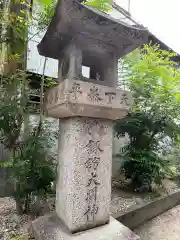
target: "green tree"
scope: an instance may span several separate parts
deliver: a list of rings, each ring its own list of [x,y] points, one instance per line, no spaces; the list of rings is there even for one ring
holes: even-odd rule
[[[40,96],[40,119],[38,127],[29,126],[29,132],[24,134],[22,130],[28,116],[30,108],[29,106],[30,94],[31,90],[29,86],[29,75],[24,67],[27,48],[28,37],[27,30],[28,26],[32,23],[32,18],[30,14],[31,5],[26,1],[15,0],[6,5],[3,5],[0,14],[2,27],[1,44],[3,45],[2,52],[6,52],[4,59],[0,59],[4,61],[2,61],[0,88],[1,92],[0,101],[0,141],[10,153],[10,157],[9,161],[1,164],[1,166],[8,167],[11,171],[12,178],[11,179],[14,184],[14,196],[16,200],[17,209],[19,213],[28,212],[32,195],[39,195],[43,193],[45,197],[55,176],[54,164],[52,163],[53,155],[50,150],[50,145],[52,145],[52,141],[50,142],[52,132],[50,127],[43,120],[43,110],[42,110],[44,91],[44,75],[42,78]],[[48,138],[46,133],[48,130]]]
[[[12,175],[16,183],[15,195],[14,196],[16,200],[19,213],[24,213],[28,214],[30,212],[34,214],[39,214],[39,210],[40,205],[36,207],[36,211],[32,211],[31,205],[35,196],[38,202],[38,204],[41,197],[46,200],[49,192],[51,194],[51,183],[55,181],[56,175],[56,156],[51,150],[53,144],[56,139],[56,133],[52,131],[52,125],[47,121],[42,121],[40,126],[39,124],[31,129],[26,137],[21,140],[18,144],[13,160],[11,168],[12,170]]]
[[[172,59],[176,54],[165,50],[161,50],[158,45],[153,46],[149,45],[145,45],[139,54],[137,54],[134,52],[127,57],[125,61],[128,66],[128,70],[126,73],[127,84],[130,90],[132,91],[134,100],[134,106],[136,109],[140,109],[146,112],[152,112],[156,115],[154,117],[164,116],[168,116],[174,119],[179,119],[179,108],[180,94],[179,90],[180,84],[180,70],[178,67],[178,63],[174,62]]]
[[[12,74],[8,73],[1,76],[1,82],[0,89],[1,93],[0,100],[0,142],[5,148],[9,150],[10,154],[9,161],[1,162],[0,166],[9,168],[11,175],[10,181],[14,184],[14,195],[16,202],[18,213],[28,213],[32,200],[32,196],[42,196],[46,197],[50,189],[51,184],[55,179],[56,172],[55,161],[55,156],[51,150],[52,147],[56,139],[56,135],[52,130],[52,125],[45,121],[40,109],[40,119],[37,126],[30,124],[26,128],[26,120],[29,114],[30,109],[28,104],[29,100],[29,92],[30,94],[28,75],[23,71],[18,71]],[[25,126],[25,135],[23,129]],[[43,96],[42,92],[41,96]]]
[[[150,186],[153,181],[159,182],[165,175],[164,167],[167,165],[162,156],[163,140],[168,138],[170,140],[171,144],[177,141],[180,133],[178,123],[180,115],[179,114],[180,94],[179,90],[180,84],[180,71],[178,68],[178,64],[171,59],[176,55],[176,54],[160,49],[159,46],[145,45],[141,51],[137,50],[124,59],[124,72],[122,72],[126,87],[130,89],[133,95],[134,102],[132,112],[124,119],[117,122],[115,129],[118,137],[123,132],[128,132],[130,139],[130,143],[125,154],[124,170],[127,177],[132,179],[135,188],[140,188],[144,183],[150,190]]]

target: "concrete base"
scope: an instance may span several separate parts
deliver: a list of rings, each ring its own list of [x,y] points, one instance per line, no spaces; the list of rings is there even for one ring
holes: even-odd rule
[[[176,206],[180,204],[180,190],[176,191],[178,192],[170,193],[167,195],[159,197],[151,202],[146,203],[144,202],[141,204],[132,206],[131,208],[124,213],[122,211],[117,213],[113,214],[113,217],[126,226],[131,229],[135,229],[136,228],[145,222],[149,221],[150,220]]]
[[[33,221],[32,225],[30,229],[30,234],[37,240],[138,240],[139,238],[138,236],[134,234],[131,230],[126,227],[113,218],[111,216],[110,222],[109,224],[89,230],[81,232],[74,234],[70,233],[68,230],[61,221],[60,221],[55,213],[51,213],[51,214],[41,217],[34,221]]]

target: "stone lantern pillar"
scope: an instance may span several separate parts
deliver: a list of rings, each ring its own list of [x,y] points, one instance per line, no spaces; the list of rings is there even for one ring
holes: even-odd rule
[[[32,230],[36,239],[76,240],[85,239],[91,240],[132,239],[138,239],[138,237],[127,228],[110,216],[111,192],[111,176],[112,154],[113,128],[113,121],[125,117],[131,108],[132,102],[131,93],[117,89],[116,90],[117,70],[118,59],[142,44],[145,40],[145,32],[132,29],[105,15],[87,7],[82,6],[78,1],[60,0],[57,5],[54,17],[42,41],[38,47],[40,54],[47,57],[55,58],[59,60],[59,81],[58,85],[50,89],[46,96],[45,108],[49,116],[60,119],[60,134],[58,154],[58,177],[56,191],[56,213],[39,218],[32,223]],[[82,65],[89,67],[89,78],[82,77]]]

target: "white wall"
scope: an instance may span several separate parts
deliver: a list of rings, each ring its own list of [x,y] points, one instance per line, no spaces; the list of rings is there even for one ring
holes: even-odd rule
[[[117,176],[119,173],[119,171],[124,161],[124,160],[125,159],[114,156],[119,153],[121,149],[123,150],[125,146],[129,143],[129,138],[127,134],[125,134],[125,137],[117,138],[115,136],[113,143],[113,157],[112,170],[112,174],[113,176]]]
[[[29,72],[34,72],[39,74],[43,74],[43,68],[45,59],[46,58],[39,55],[37,48],[38,43],[40,42],[44,35],[46,31],[47,30],[40,32],[36,27],[37,23],[34,19],[33,25],[34,26],[29,27],[28,39],[29,39],[28,45],[27,64],[27,70],[31,71]],[[46,64],[45,75],[49,77],[57,78],[58,76],[58,61],[53,59],[48,58],[48,60]],[[39,8],[38,4],[33,3],[33,14],[34,18],[35,18],[38,12],[39,12]]]

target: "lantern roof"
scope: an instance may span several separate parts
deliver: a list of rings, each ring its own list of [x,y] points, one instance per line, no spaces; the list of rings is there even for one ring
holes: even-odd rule
[[[116,53],[117,57],[119,58],[127,54],[143,44],[147,42],[148,36],[148,31],[140,25],[136,24],[131,24],[134,22],[127,21],[123,21],[113,17],[92,7],[83,4],[79,1],[75,0],[59,0],[56,6],[55,13],[47,30],[42,40],[38,45],[38,50],[40,55],[51,58],[59,59],[61,53],[66,46],[78,35],[84,36],[88,39],[96,39],[99,43],[103,43],[108,47],[113,48]]]

